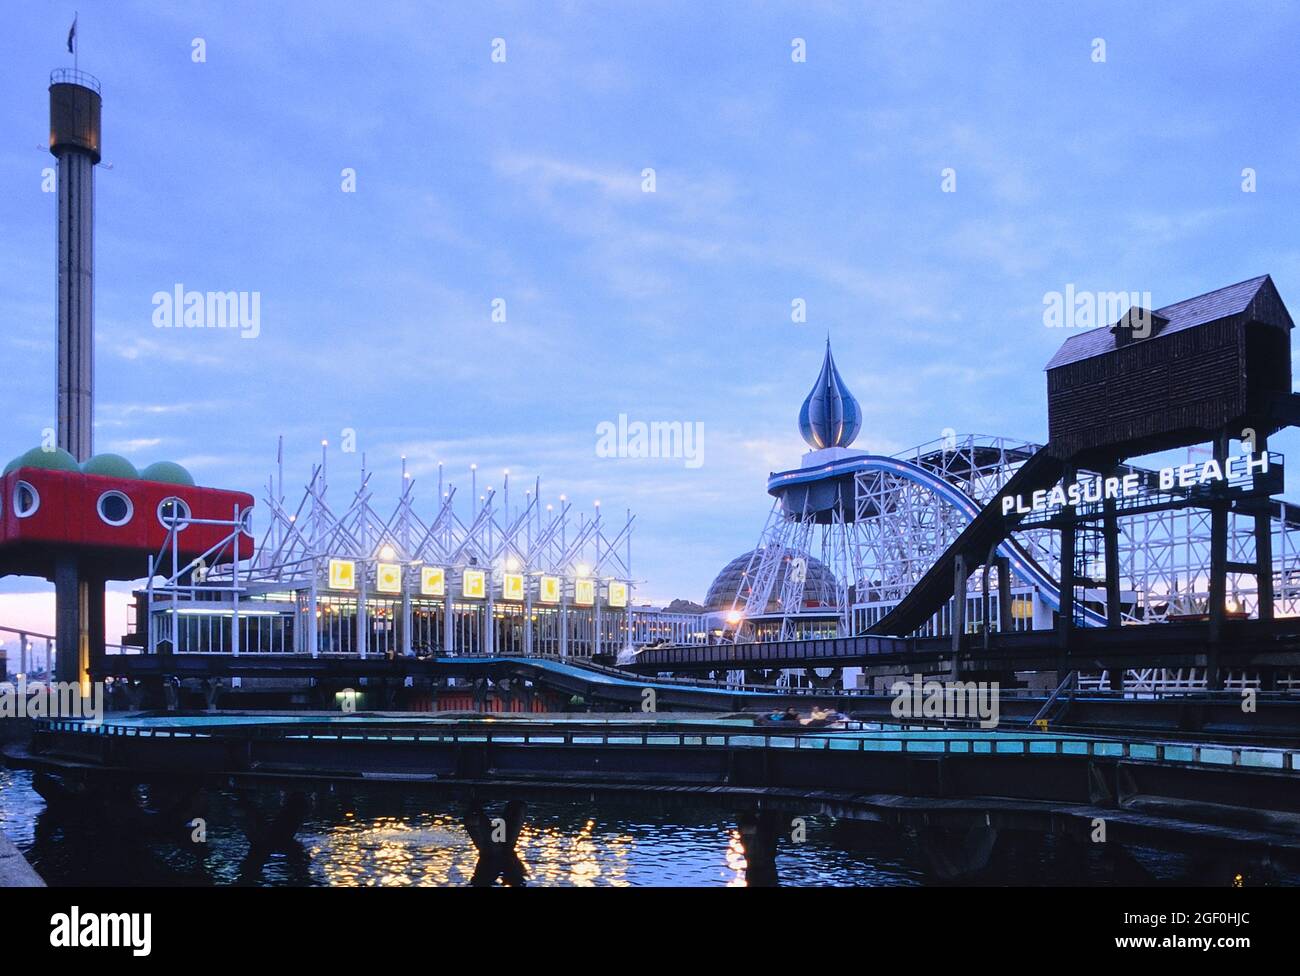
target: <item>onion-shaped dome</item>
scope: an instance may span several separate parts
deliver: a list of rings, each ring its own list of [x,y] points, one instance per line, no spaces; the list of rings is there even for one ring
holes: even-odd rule
[[[133,464],[128,460],[120,455],[109,453],[94,455],[81,466],[82,472],[86,474],[122,479],[136,480],[141,476]]]
[[[195,483],[194,479],[184,467],[174,462],[166,461],[158,461],[149,465],[140,472],[140,478],[147,481],[158,482],[193,487]]]
[[[38,446],[31,449],[11,461],[4,469],[4,475],[23,467],[72,472],[80,472],[80,467],[75,459],[68,451],[58,448],[46,449]]]
[[[738,592],[747,597],[749,586],[745,574],[755,554],[752,550],[730,561],[718,574],[709,588],[704,603],[707,612],[731,610]],[[833,573],[823,562],[811,556],[804,555],[806,568],[802,602],[803,606],[836,606],[836,582]],[[780,609],[781,594],[795,555],[787,553],[782,560],[764,612],[774,612]],[[756,570],[762,556],[753,562]]]
[[[861,430],[862,416],[860,405],[848,390],[836,368],[828,339],[822,370],[812,390],[802,405],[799,418],[800,431],[806,442],[815,449],[849,446]]]

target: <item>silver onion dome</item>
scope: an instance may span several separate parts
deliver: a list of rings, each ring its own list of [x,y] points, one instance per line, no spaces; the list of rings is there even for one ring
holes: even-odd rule
[[[861,429],[862,415],[860,405],[848,390],[834,363],[828,337],[823,365],[816,383],[801,407],[799,418],[800,432],[807,443],[815,449],[850,446]]]

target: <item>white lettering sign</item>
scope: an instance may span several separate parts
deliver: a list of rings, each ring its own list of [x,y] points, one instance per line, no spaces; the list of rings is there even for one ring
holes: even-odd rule
[[[1140,474],[1133,472],[1120,477],[1095,476],[1079,480],[1069,485],[1062,484],[1049,489],[1038,489],[1027,497],[1019,494],[1001,496],[1001,511],[1004,516],[1041,513],[1065,507],[1136,497],[1144,493]],[[1267,453],[1230,456],[1221,464],[1216,460],[1172,466],[1160,469],[1157,473],[1159,491],[1184,490],[1268,473],[1270,461]]]

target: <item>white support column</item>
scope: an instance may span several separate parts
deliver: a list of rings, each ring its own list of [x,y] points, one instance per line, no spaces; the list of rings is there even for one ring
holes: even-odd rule
[[[145,654],[155,654],[154,623],[153,609],[154,601],[153,583],[155,574],[154,555],[150,554],[148,558],[148,576],[146,586],[146,613]]]
[[[357,597],[357,610],[355,619],[356,633],[356,645],[358,656],[363,659],[367,656],[368,644],[368,622],[366,596],[367,574],[365,561],[360,561],[359,566],[360,571],[358,580]]]
[[[235,530],[233,542],[233,560],[231,569],[232,629],[232,657],[239,657],[241,646],[239,627],[240,622],[239,611],[239,605],[240,595],[238,581],[240,553],[239,546],[241,532],[238,527],[241,525],[239,508],[236,504],[234,508],[234,516]]]
[[[409,655],[412,650],[411,636],[412,614],[411,596],[404,573],[403,574],[401,600],[401,628],[399,650],[403,656]]]
[[[456,650],[454,643],[453,602],[450,583],[444,575],[445,583],[443,633],[444,653],[448,655],[454,654]]]
[[[532,586],[534,579],[531,575],[525,575],[524,631],[524,656],[531,656],[533,652],[532,591]]]
[[[313,560],[309,590],[309,604],[307,608],[307,646],[305,650],[309,652],[312,658],[319,658],[319,619],[317,615],[319,611],[316,568]]]
[[[559,652],[561,657],[568,657],[568,622],[567,618],[568,604],[568,594],[567,590],[568,580],[561,578],[561,597],[559,618],[560,630]]]

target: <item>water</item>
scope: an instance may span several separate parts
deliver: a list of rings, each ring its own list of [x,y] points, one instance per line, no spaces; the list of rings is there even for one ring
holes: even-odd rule
[[[260,864],[248,864],[249,845],[239,825],[244,814],[234,793],[209,794],[207,845],[187,845],[152,837],[131,842],[120,828],[88,817],[65,825],[54,822],[32,785],[29,771],[0,769],[0,826],[49,884],[248,884],[278,886],[461,886],[469,884],[478,857],[462,823],[463,807],[445,799],[379,789],[321,796],[297,835],[301,849],[293,855],[275,854]],[[530,802],[517,850],[528,871],[527,884],[546,886],[740,886],[746,883],[746,862],[733,815],[724,810],[648,812],[631,802],[588,805]],[[806,844],[792,845],[777,858],[782,883],[796,885],[888,885],[920,883],[922,876],[901,845],[863,859],[828,818],[808,818]]]
[[[253,858],[241,825],[248,809],[235,793],[207,793],[207,843],[194,845],[185,838],[152,835],[87,815],[61,821],[50,814],[26,771],[0,769],[0,827],[52,885],[464,886],[470,882],[478,857],[463,825],[464,806],[431,793],[379,787],[316,796],[291,852]],[[722,808],[648,808],[645,801],[602,801],[595,803],[529,802],[517,851],[528,872],[527,884],[542,886],[744,886],[748,868],[734,813]],[[775,863],[780,884],[791,886],[902,886],[951,882],[935,875],[917,843],[889,827],[812,816],[805,818],[806,839],[800,844],[783,837]],[[1132,848],[1107,861],[1098,850],[1086,850],[1082,861],[1063,859],[1059,841],[1037,835],[1004,833],[988,868],[965,881],[988,884],[1112,884],[1221,883],[1222,878],[1196,875],[1194,861],[1183,855]],[[169,799],[166,789],[137,794],[146,805],[165,806]],[[1296,878],[1247,874],[1252,883],[1295,883]],[[489,816],[501,806],[488,804]]]

